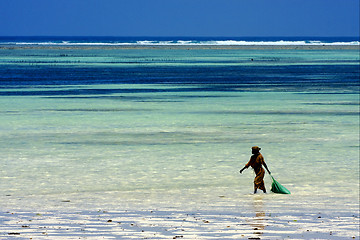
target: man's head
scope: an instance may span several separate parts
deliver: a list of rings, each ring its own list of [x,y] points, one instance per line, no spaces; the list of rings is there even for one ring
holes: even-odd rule
[[[253,146],[252,148],[252,152],[253,154],[260,153],[258,152],[262,149],[261,148],[257,146]]]

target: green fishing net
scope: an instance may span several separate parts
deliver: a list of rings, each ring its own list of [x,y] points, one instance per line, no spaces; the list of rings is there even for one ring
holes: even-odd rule
[[[286,194],[290,194],[290,191],[287,189],[274,179],[274,177],[270,175],[273,180],[271,191],[275,193]]]

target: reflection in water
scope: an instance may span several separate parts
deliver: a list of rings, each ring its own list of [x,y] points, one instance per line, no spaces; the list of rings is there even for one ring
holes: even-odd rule
[[[256,195],[258,196],[254,196],[253,207],[255,212],[255,216],[251,221],[250,219],[250,224],[252,227],[256,236],[261,236],[263,235],[263,231],[265,228],[265,213],[263,207],[263,200],[264,196],[260,195]]]

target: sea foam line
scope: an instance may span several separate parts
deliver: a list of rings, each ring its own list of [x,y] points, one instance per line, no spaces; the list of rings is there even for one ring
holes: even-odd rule
[[[360,45],[360,41],[342,42],[335,42],[309,41],[287,41],[283,40],[277,41],[245,41],[227,40],[205,41],[186,40],[168,41],[159,41],[141,40],[143,41],[129,42],[69,42],[71,41],[53,42],[49,41],[45,42],[10,42],[0,43],[0,44],[5,45],[30,45],[53,46],[286,46],[290,45],[295,46],[329,46],[352,45]]]

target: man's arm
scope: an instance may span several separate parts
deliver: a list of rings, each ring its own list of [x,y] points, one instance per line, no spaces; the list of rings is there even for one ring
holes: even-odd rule
[[[268,168],[266,163],[264,161],[263,164],[265,168],[268,172],[271,176],[271,173]]]
[[[240,171],[241,174],[244,170],[248,168],[248,166],[244,166]]]

